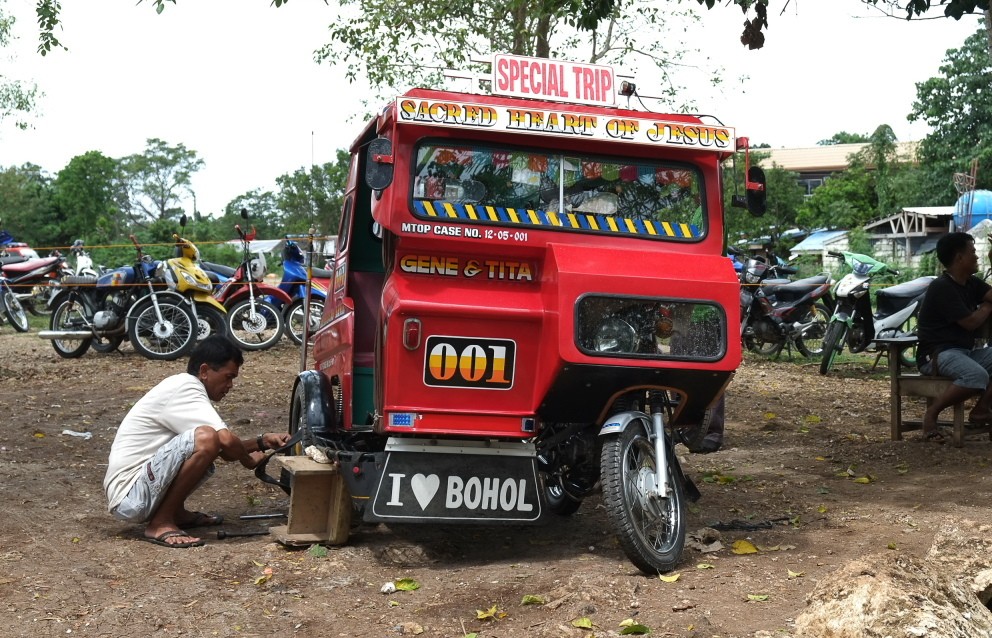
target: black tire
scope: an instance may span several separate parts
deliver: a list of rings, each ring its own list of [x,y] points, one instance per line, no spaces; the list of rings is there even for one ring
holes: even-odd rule
[[[285,308],[284,315],[285,333],[287,337],[297,345],[302,345],[304,305],[304,298],[296,298]],[[324,304],[323,300],[312,298],[310,302],[310,318],[309,335],[313,335],[318,326],[323,312]]]
[[[87,329],[83,314],[85,310],[83,305],[67,292],[55,299],[54,308],[50,316],[49,326],[52,331],[77,331]],[[71,359],[81,357],[90,347],[92,339],[70,340],[63,340],[53,339],[51,343],[57,354],[63,358]]]
[[[96,352],[104,354],[113,352],[117,350],[124,340],[123,336],[116,336],[118,337],[104,338],[94,338],[89,347]]]
[[[671,492],[667,499],[649,498],[647,494],[655,484],[656,457],[653,443],[647,436],[646,424],[640,421],[631,422],[621,433],[604,440],[601,461],[601,476],[603,487],[603,499],[607,515],[616,532],[621,547],[632,563],[645,573],[652,575],[673,570],[681,557],[685,539],[685,501],[683,484],[675,478],[669,463],[668,479]]]
[[[196,341],[201,341],[207,337],[214,334],[220,334],[226,336],[228,333],[227,318],[225,313],[210,305],[206,304],[197,304],[195,308],[197,319],[197,334]]]
[[[7,320],[16,332],[27,332],[29,328],[28,316],[23,306],[15,294],[5,282],[0,287],[0,309]]]
[[[197,326],[196,321],[185,301],[169,298],[157,298],[163,321],[159,323],[155,310],[155,296],[148,296],[135,304],[128,322],[128,336],[133,347],[144,357],[155,360],[175,360],[188,354],[196,344]]]
[[[834,321],[829,324],[828,328],[823,340],[823,349],[820,368],[820,375],[827,375],[837,355],[843,347],[848,329],[848,325],[842,321]]]
[[[823,304],[815,304],[808,315],[800,321],[804,323],[811,322],[811,325],[795,338],[796,349],[805,357],[817,357],[822,355],[823,349],[823,344],[831,314]]]
[[[246,299],[234,305],[228,312],[227,321],[230,337],[242,350],[263,350],[273,347],[280,339],[284,330],[283,317],[279,310],[269,302],[259,299],[255,299],[253,307],[251,299]]]
[[[911,346],[900,350],[899,357],[900,364],[905,367],[910,368],[915,370],[917,366],[917,344],[915,343]],[[901,333],[905,336],[917,336],[917,318],[914,314],[900,328]]]
[[[546,482],[544,491],[547,510],[559,516],[569,516],[575,513],[580,507],[583,501],[580,499],[573,498],[566,492],[561,483],[560,477],[548,477]]]
[[[765,341],[757,335],[753,324],[762,319],[758,318],[752,325],[745,329],[743,336],[743,345],[750,351],[766,356],[772,356],[778,354],[784,346],[784,340],[769,341]]]

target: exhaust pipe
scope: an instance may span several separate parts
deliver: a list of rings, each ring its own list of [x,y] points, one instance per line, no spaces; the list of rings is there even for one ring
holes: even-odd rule
[[[37,332],[38,338],[53,340],[77,340],[90,339],[94,338],[93,332],[87,331],[68,331],[45,330]]]

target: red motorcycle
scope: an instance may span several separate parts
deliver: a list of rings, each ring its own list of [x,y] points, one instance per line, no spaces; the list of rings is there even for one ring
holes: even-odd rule
[[[240,348],[247,350],[264,350],[276,345],[284,330],[283,313],[265,297],[277,300],[280,305],[289,304],[292,300],[285,292],[277,287],[263,282],[265,271],[264,258],[252,257],[250,251],[250,242],[254,240],[257,233],[253,226],[250,233],[245,233],[238,224],[234,226],[241,240],[243,256],[241,264],[236,269],[218,269],[216,264],[202,263],[204,268],[227,278],[214,289],[213,297],[227,308],[227,318],[229,335]],[[242,209],[241,214],[244,219],[248,219],[247,210]]]
[[[47,315],[50,311],[48,305],[58,291],[59,281],[63,275],[71,275],[72,271],[63,255],[56,250],[48,257],[37,257],[33,250],[34,257],[23,255],[9,255],[6,250],[0,257],[0,269],[9,286],[25,309],[37,316]]]

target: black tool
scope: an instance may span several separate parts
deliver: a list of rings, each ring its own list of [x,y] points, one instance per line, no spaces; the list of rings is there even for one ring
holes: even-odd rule
[[[269,534],[269,530],[243,531],[231,531],[219,530],[217,533],[217,538],[221,539],[237,537],[256,536]]]
[[[254,514],[242,515],[238,518],[241,520],[248,520],[269,519],[282,518],[288,516],[284,513],[272,513],[268,514]]]

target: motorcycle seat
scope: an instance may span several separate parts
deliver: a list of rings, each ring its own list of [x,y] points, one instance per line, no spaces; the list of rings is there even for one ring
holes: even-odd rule
[[[899,284],[878,290],[875,296],[894,298],[914,298],[924,292],[932,281],[937,278],[934,276],[922,276],[910,281]]]
[[[826,275],[818,275],[806,278],[784,284],[771,286],[763,289],[766,295],[771,296],[773,295],[779,298],[790,298],[797,299],[812,292],[818,287],[828,282],[830,276]]]
[[[61,284],[70,286],[75,285],[95,285],[97,282],[97,277],[72,275],[66,275],[61,280]]]
[[[201,267],[206,271],[219,274],[229,278],[233,276],[236,270],[236,269],[225,265],[213,263],[211,262],[201,261]]]
[[[19,255],[12,255],[8,256],[0,257],[0,266],[6,266],[9,264],[14,264],[23,262],[28,260],[29,258],[25,256]]]
[[[44,258],[34,258],[19,262],[7,264],[3,264],[3,272],[9,276],[12,274],[22,274],[27,273],[37,268],[48,266],[58,261],[60,257],[48,257]]]

